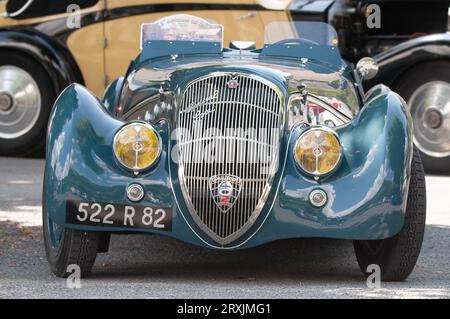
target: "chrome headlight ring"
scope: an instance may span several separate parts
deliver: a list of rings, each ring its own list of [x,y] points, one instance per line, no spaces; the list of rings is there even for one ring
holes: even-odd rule
[[[132,172],[136,175],[153,167],[159,160],[162,150],[162,141],[160,135],[152,125],[146,122],[140,121],[133,121],[125,124],[115,133],[113,141],[113,152],[116,160],[120,166]],[[130,136],[130,133],[135,133],[137,136]],[[136,132],[130,132],[134,128]],[[142,129],[147,132],[139,132]],[[139,131],[135,128],[140,128]]]
[[[333,130],[325,126],[312,126],[300,134],[295,143],[294,148],[294,159],[299,169],[307,175],[315,178],[316,180],[329,175],[336,171],[342,161],[342,146],[338,134]],[[311,134],[315,135],[316,139],[315,143],[311,143]],[[311,166],[311,160],[314,160],[313,166]],[[303,154],[302,155],[302,151],[307,153]],[[329,158],[325,158],[326,155]],[[309,140],[304,140],[308,138]]]

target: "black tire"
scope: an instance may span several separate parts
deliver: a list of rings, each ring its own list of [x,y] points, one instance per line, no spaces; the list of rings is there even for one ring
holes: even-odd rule
[[[406,102],[410,99],[414,92],[421,86],[426,83],[433,81],[441,81],[450,83],[450,61],[434,61],[432,62],[423,63],[406,72],[395,84],[392,89],[402,96]],[[435,174],[450,175],[450,156],[446,157],[433,157],[421,152],[420,152],[425,172],[431,174]]]
[[[0,66],[11,65],[22,69],[32,76],[36,83],[39,89],[41,101],[41,107],[39,115],[35,124],[27,133],[16,138],[7,139],[5,138],[0,138],[0,155],[13,156],[43,156],[45,148],[46,129],[50,113],[54,102],[56,98],[55,91],[51,83],[51,80],[48,74],[42,66],[27,55],[16,52],[8,51],[0,51]]]
[[[67,271],[68,266],[74,264],[80,266],[81,277],[85,277],[89,275],[95,262],[96,256],[100,246],[101,240],[101,233],[95,232],[80,231],[71,229],[65,229],[63,230],[59,246],[57,248],[53,247],[52,242],[49,237],[47,212],[44,206],[43,209],[43,227],[44,241],[47,259],[50,265],[52,271],[57,277],[61,277],[65,278],[72,273]]]
[[[405,219],[403,228],[398,234],[390,238],[380,240],[354,241],[354,249],[360,269],[367,276],[367,267],[371,264],[375,264],[380,266],[381,274],[381,280],[386,281],[403,281],[409,276],[416,264],[421,249],[425,228],[426,206],[426,200],[425,177],[420,155],[417,149],[414,149],[411,170],[411,174]]]

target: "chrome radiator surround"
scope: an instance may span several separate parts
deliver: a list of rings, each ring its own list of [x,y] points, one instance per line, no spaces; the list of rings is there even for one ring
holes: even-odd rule
[[[180,95],[177,112],[177,141],[179,160],[178,177],[186,205],[193,220],[211,239],[223,246],[233,242],[245,233],[255,222],[259,216],[269,195],[274,177],[279,165],[279,151],[284,121],[284,97],[280,87],[261,77],[251,74],[231,72],[214,72],[188,83]],[[216,199],[212,185],[217,181],[221,181],[232,188],[233,192],[231,207],[220,205]],[[214,149],[214,160],[197,159],[204,156],[205,144]],[[268,159],[265,163],[251,162],[259,155],[259,148],[263,148]],[[249,137],[244,133],[240,135],[227,135],[233,130],[234,131],[254,129]],[[222,135],[203,135],[205,130],[215,130],[227,132]],[[183,134],[185,128],[194,134]],[[270,140],[261,140],[261,136]],[[219,161],[215,160],[218,155]]]

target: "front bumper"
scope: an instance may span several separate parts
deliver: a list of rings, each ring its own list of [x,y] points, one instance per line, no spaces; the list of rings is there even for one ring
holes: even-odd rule
[[[112,142],[115,132],[123,123],[109,115],[102,104],[84,88],[78,85],[71,85],[59,96],[52,113],[49,128],[44,184],[44,206],[53,222],[74,229],[98,231],[130,232],[129,228],[75,225],[66,223],[66,200],[126,204],[132,204],[126,197],[126,187],[131,183],[139,183],[145,188],[145,198],[138,204],[173,209],[172,231],[160,231],[134,227],[135,232],[159,233],[201,246],[230,249],[250,247],[285,238],[322,237],[365,240],[391,237],[399,232],[403,225],[408,190],[412,145],[410,119],[400,98],[385,87],[374,90],[365,106],[354,120],[337,130],[343,149],[343,162],[337,171],[327,179],[317,182],[302,175],[293,161],[292,148],[297,138],[306,127],[300,125],[285,135],[280,152],[280,166],[265,206],[253,226],[242,236],[227,246],[221,246],[208,237],[196,224],[188,212],[179,184],[176,164],[169,160],[171,145],[169,123],[163,122],[156,126],[163,140],[163,150],[158,164],[151,172],[137,176],[120,168],[113,157]],[[308,201],[309,192],[319,187],[328,193],[328,202],[323,208],[314,208]]]

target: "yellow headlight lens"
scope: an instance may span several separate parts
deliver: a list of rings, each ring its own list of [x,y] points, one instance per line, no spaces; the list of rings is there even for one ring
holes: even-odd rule
[[[306,172],[315,175],[323,175],[333,170],[339,162],[341,155],[341,148],[340,143],[336,135],[331,131],[320,128],[312,128],[300,136],[295,145],[295,159],[298,165]]]
[[[114,152],[116,157],[121,164],[130,169],[139,171],[147,168],[153,164],[158,158],[160,154],[160,142],[157,133],[150,125],[143,123],[135,122],[125,126],[118,131],[114,139]]]

